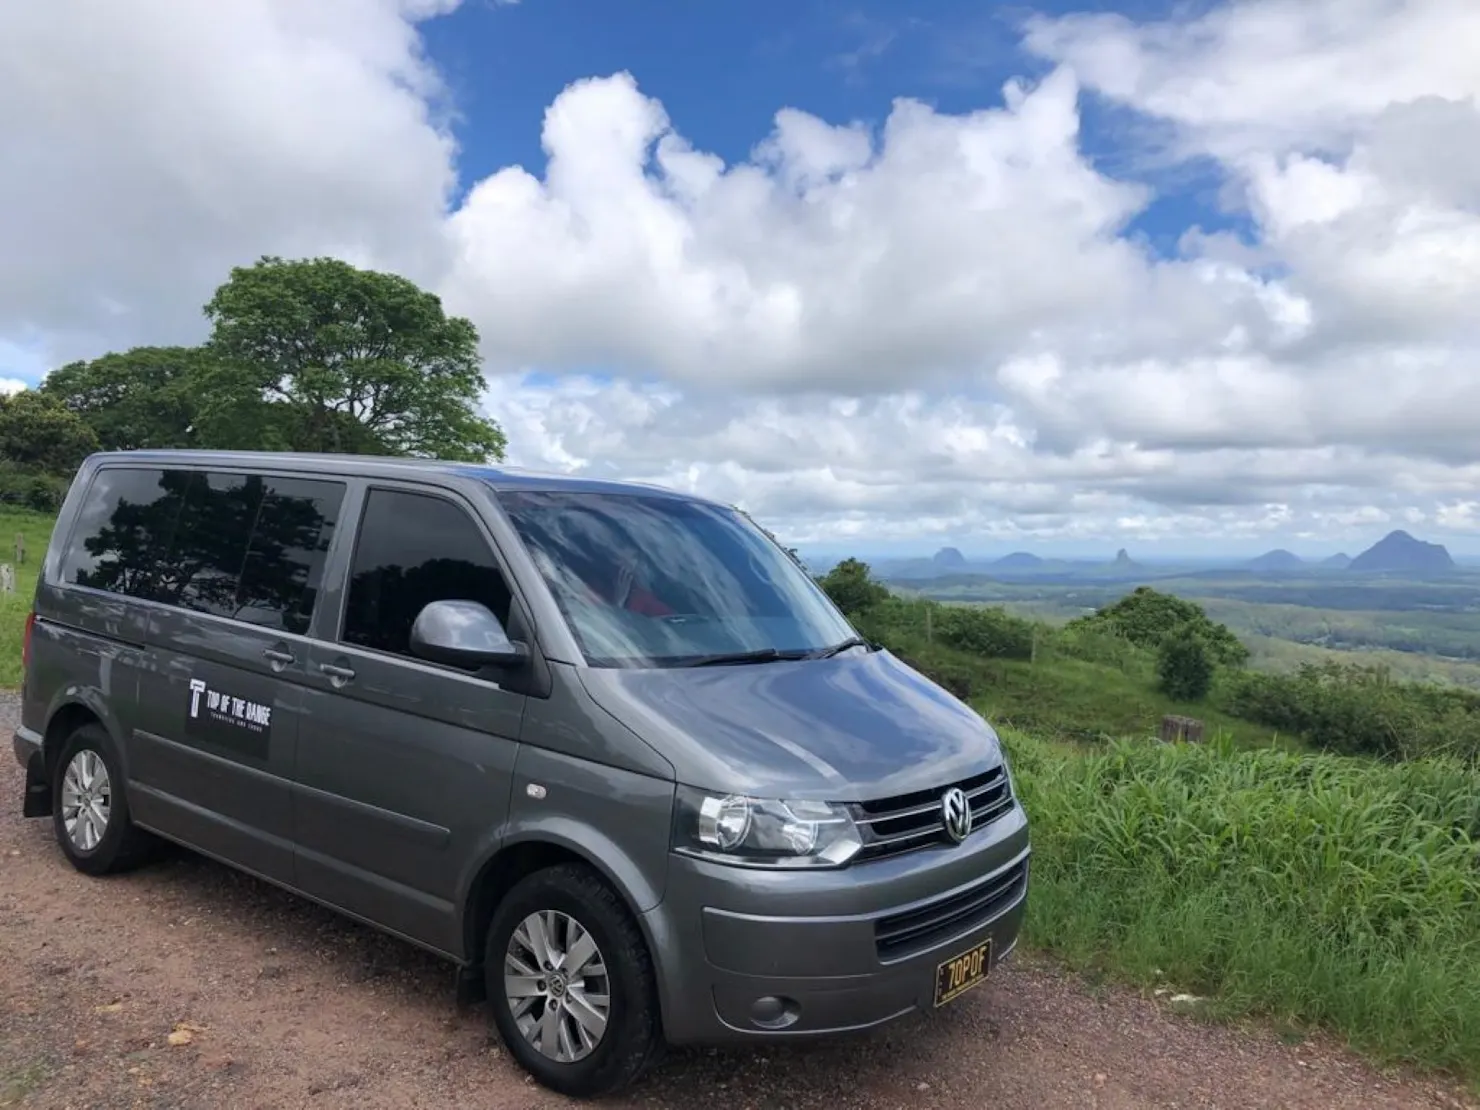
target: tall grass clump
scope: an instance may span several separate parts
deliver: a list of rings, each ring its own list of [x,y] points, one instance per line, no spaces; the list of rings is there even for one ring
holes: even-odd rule
[[[1004,736],[1033,830],[1035,852],[1028,928],[1030,941],[1081,968],[1095,968],[1205,996],[1225,1014],[1261,1014],[1299,1026],[1328,1028],[1378,1059],[1442,1068],[1480,1081],[1480,774],[1464,765],[1435,759],[1385,765],[1328,754],[1116,742],[1093,754],[1073,753],[1018,733]]]

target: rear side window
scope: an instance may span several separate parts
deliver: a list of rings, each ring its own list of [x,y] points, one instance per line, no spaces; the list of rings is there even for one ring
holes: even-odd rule
[[[62,582],[133,597],[152,598],[159,592],[163,556],[169,552],[190,474],[156,469],[109,468],[98,471],[77,517],[61,567]]]
[[[67,582],[244,621],[267,628],[302,634],[307,630],[325,558],[346,490],[339,482],[222,472],[106,469],[98,474],[80,518],[62,571]]]
[[[421,609],[435,600],[473,600],[485,604],[507,627],[511,594],[489,544],[468,511],[441,497],[398,491],[374,490],[370,491],[353,559],[342,638],[345,643],[410,657],[410,630]]]

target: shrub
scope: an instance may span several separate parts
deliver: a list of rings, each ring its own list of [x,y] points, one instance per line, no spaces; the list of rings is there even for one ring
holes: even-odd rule
[[[1248,649],[1226,625],[1212,621],[1197,603],[1141,586],[1111,605],[1069,623],[1070,628],[1109,627],[1138,646],[1155,650],[1167,639],[1189,628],[1203,639],[1216,662],[1229,666],[1240,666],[1248,660]]]
[[[1295,674],[1241,673],[1224,684],[1223,697],[1227,711],[1256,722],[1295,733],[1316,746],[1340,753],[1398,759],[1445,753],[1471,759],[1480,758],[1480,695],[1461,689],[1394,680],[1386,667],[1329,662],[1303,665]]]
[[[935,613],[935,635],[943,643],[958,650],[986,657],[1028,659],[1032,657],[1034,645],[1034,625],[1029,621],[1012,615],[1000,608],[957,606],[941,606]]]
[[[1170,697],[1180,701],[1197,702],[1206,697],[1212,685],[1215,669],[1213,655],[1205,641],[1188,627],[1184,626],[1182,630],[1164,640],[1159,650],[1157,662],[1157,673],[1160,689]]]
[[[838,607],[851,618],[868,612],[890,597],[887,587],[873,578],[868,564],[854,558],[847,558],[818,580],[823,589]]]
[[[0,504],[53,514],[58,511],[69,487],[71,478],[42,472],[32,468],[21,466],[7,460],[0,460]]]
[[[1124,673],[1144,672],[1149,669],[1147,651],[1129,640],[1113,626],[1104,624],[1073,624],[1048,630],[1040,636],[1040,652],[1046,650],[1056,655],[1114,668]]]

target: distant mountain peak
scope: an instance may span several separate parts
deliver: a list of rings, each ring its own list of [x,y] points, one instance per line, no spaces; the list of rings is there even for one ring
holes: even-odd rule
[[[947,546],[937,551],[933,557],[933,561],[937,566],[946,567],[961,567],[966,565],[966,560],[962,552],[957,547]]]
[[[1278,548],[1267,552],[1251,560],[1248,565],[1251,569],[1271,571],[1299,569],[1304,566],[1304,562],[1299,556],[1286,549]]]
[[[994,565],[1001,568],[1032,568],[1044,565],[1045,560],[1035,554],[1024,551],[1019,551],[1011,553],[996,560]]]
[[[1454,562],[1444,545],[1418,540],[1404,529],[1395,529],[1352,560],[1347,569],[1355,571],[1403,572],[1420,574],[1445,572],[1454,568]]]
[[[1137,565],[1131,558],[1125,548],[1118,549],[1112,565],[1123,567],[1133,567]]]
[[[1352,561],[1352,557],[1342,551],[1322,560],[1322,566],[1344,569],[1348,568]]]

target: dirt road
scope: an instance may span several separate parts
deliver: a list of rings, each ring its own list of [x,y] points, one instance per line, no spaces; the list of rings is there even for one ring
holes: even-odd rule
[[[9,753],[12,711],[0,708],[0,1105],[45,1108],[475,1108],[523,1110],[572,1105],[531,1085],[491,1038],[483,1008],[456,1009],[450,969],[416,950],[183,851],[128,877],[90,881],[69,868],[51,839],[50,822],[19,819],[21,776]],[[800,1050],[678,1054],[617,1106],[725,1110],[948,1108],[1343,1108],[1452,1107],[1469,1105],[1443,1085],[1382,1078],[1339,1051],[1196,1023],[1126,992],[1094,993],[1070,978],[1018,961],[950,1009],[864,1040]]]

